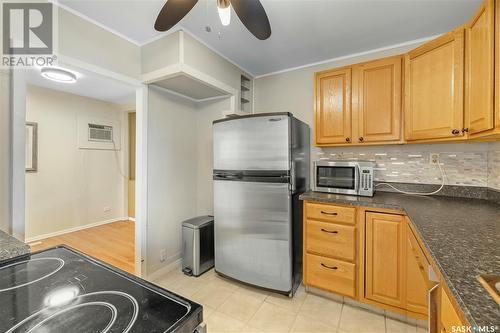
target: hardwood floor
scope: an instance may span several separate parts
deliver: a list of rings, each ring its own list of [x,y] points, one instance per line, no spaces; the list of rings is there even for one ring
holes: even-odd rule
[[[134,274],[135,270],[135,223],[131,221],[120,221],[61,235],[41,240],[30,244],[33,252],[49,248],[58,245],[64,244],[82,252],[128,272]]]

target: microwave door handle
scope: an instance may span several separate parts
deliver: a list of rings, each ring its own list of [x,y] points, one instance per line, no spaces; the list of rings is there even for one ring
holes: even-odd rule
[[[355,168],[356,172],[355,187],[355,191],[358,195],[359,194],[360,180],[360,169],[358,165],[357,164]]]

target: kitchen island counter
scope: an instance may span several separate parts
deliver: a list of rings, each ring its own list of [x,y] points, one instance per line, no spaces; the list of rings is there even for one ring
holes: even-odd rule
[[[16,257],[25,255],[29,255],[31,251],[29,245],[28,245],[12,236],[11,236],[4,232],[0,230],[0,262]]]

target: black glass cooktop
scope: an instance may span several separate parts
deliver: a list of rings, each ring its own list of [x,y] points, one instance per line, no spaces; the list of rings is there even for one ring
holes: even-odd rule
[[[30,258],[19,259],[0,265],[0,332],[10,333],[15,332],[75,332],[172,332],[176,331],[191,332],[202,322],[202,310],[200,305],[191,302],[143,280],[115,269],[92,258],[65,247],[58,247],[33,254]]]

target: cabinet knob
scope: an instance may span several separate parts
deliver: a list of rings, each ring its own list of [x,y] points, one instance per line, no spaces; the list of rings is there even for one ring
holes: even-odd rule
[[[364,138],[363,137],[359,137],[359,141],[362,142],[364,141]]]
[[[456,135],[460,133],[461,132],[457,129],[453,129],[451,133],[454,135]]]
[[[347,136],[345,140],[347,141],[345,142],[350,142],[350,138],[348,137]]]
[[[462,131],[464,133],[468,133],[469,132],[469,128],[463,128]]]

